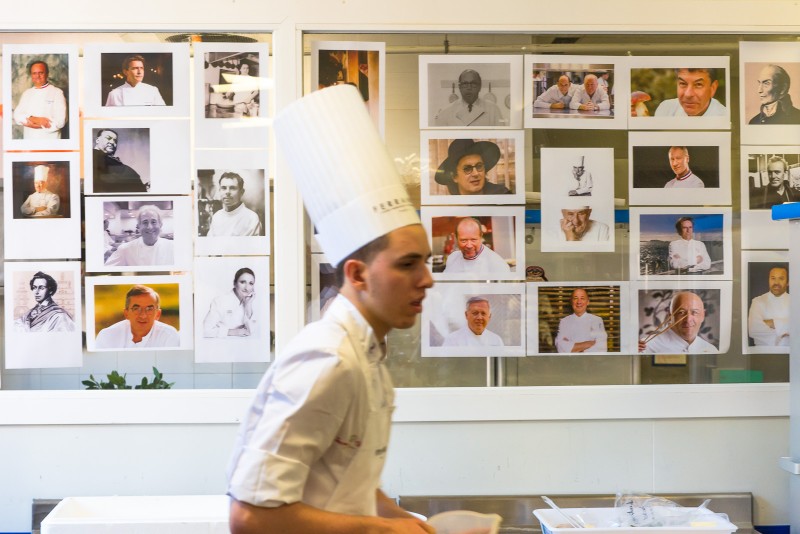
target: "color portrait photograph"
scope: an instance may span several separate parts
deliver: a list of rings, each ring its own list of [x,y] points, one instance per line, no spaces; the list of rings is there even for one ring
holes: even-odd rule
[[[790,271],[789,254],[785,251],[742,251],[742,353],[761,354],[788,354],[790,350],[792,324],[790,310]],[[745,312],[747,319],[745,328],[744,321]]]

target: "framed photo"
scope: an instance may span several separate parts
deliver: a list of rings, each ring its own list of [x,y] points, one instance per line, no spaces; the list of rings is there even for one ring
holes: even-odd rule
[[[522,57],[509,55],[420,55],[419,60],[420,128],[454,128],[458,129],[473,128],[505,128],[518,129],[522,127]]]
[[[629,72],[625,58],[610,56],[584,56],[526,55],[524,62],[524,124],[525,128],[613,129],[625,129],[627,125],[627,106],[629,91]],[[617,109],[621,101],[622,107]]]
[[[86,271],[93,272],[166,271],[191,271],[192,261],[191,208],[189,197],[167,197],[153,196],[145,199],[138,197],[86,197]]]
[[[630,351],[627,330],[629,322],[627,316],[630,306],[628,300],[628,283],[585,282],[571,283],[540,282],[527,284],[527,354],[624,354]]]
[[[524,131],[503,132],[499,137],[496,130],[457,132],[421,131],[421,156],[423,181],[421,199],[423,204],[525,204]]]
[[[525,286],[521,283],[488,284],[484,283],[441,283],[429,290],[423,307],[421,337],[423,357],[440,357],[525,356]]]
[[[87,195],[107,194],[111,195],[128,194],[189,194],[191,190],[190,167],[189,122],[184,120],[159,120],[147,121],[105,120],[101,121],[87,120],[84,124],[84,147],[92,147],[90,159],[87,148],[84,160],[84,190]]]
[[[309,321],[315,321],[319,320],[332,302],[335,297],[339,294],[339,290],[336,280],[335,268],[327,260],[324,254],[319,254],[315,253],[311,255],[311,285],[312,291],[309,306]]]
[[[614,252],[614,157],[612,148],[541,148],[542,230],[541,251],[546,252]]]
[[[628,160],[629,170],[629,196],[631,205],[731,205],[730,132],[630,132]]]
[[[790,353],[790,339],[792,328],[790,308],[790,264],[788,251],[742,251],[742,350],[744,354],[753,353],[786,354]],[[745,310],[748,321],[744,322]]]
[[[193,333],[192,308],[192,283],[190,274],[174,275],[124,276],[87,276],[85,280],[87,329],[86,328],[87,350],[91,352],[116,351],[139,351],[186,350],[192,348]]]
[[[695,208],[682,210],[655,208],[630,208],[630,267],[631,279],[650,279],[654,277],[666,280],[685,280],[689,278],[700,278],[712,280],[731,280],[733,276],[732,261],[731,208]]]
[[[369,113],[382,137],[384,136],[385,108],[385,42],[333,41],[312,41],[311,46],[311,85],[312,91],[339,84],[347,84],[355,86],[360,92]]]
[[[800,42],[741,42],[739,48],[741,143],[753,145],[778,144],[800,144],[800,108]]]
[[[268,116],[271,82],[269,64],[269,43],[215,43],[193,43],[195,87],[194,115],[195,119],[195,146],[199,148],[262,148],[268,145]]]
[[[524,207],[459,206],[455,207],[423,207],[421,211],[422,222],[430,239],[433,257],[432,273],[435,280],[524,280]]]
[[[741,223],[742,249],[789,249],[789,221],[772,221],[771,207],[785,202],[800,201],[800,146],[751,146],[741,145]]]
[[[84,45],[85,70],[84,111],[86,117],[95,118],[122,117],[189,117],[189,43],[128,43],[122,44],[104,43]]]
[[[270,255],[270,240],[269,188],[267,182],[267,171],[268,163],[266,151],[245,151],[227,150],[223,151],[197,151],[195,158],[196,167],[195,214],[196,255]]]
[[[723,354],[729,350],[732,311],[731,304],[731,282],[696,281],[688,284],[660,281],[632,282],[632,317],[636,318],[636,338],[631,341],[637,343],[640,354],[698,354],[702,353]]]
[[[270,358],[270,277],[268,257],[226,257],[222,258],[195,258],[194,271],[196,313],[195,318],[195,362],[202,363],[268,362]]]
[[[81,218],[79,153],[60,152],[14,153],[5,153],[4,163],[5,189],[4,202],[5,223],[4,232],[5,259],[56,259],[81,257]]]
[[[81,288],[81,266],[79,262],[5,262],[5,369],[79,367],[83,366]]]
[[[2,47],[2,71],[4,79],[2,101],[6,114],[3,121],[4,150],[77,150],[81,144],[78,136],[79,124],[78,47],[71,45],[6,45]]]
[[[648,57],[632,57],[628,59],[630,67],[630,103],[629,129],[730,129],[730,58],[726,56],[658,56]]]

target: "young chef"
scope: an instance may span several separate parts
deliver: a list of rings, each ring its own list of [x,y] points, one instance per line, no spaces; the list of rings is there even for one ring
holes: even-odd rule
[[[340,293],[320,321],[307,325],[274,361],[258,387],[256,397],[241,426],[229,471],[229,494],[232,498],[230,525],[232,534],[267,533],[380,533],[414,534],[435,533],[434,529],[401,509],[378,488],[387,449],[394,395],[391,380],[383,363],[386,353],[385,337],[391,329],[413,326],[432,278],[427,264],[432,253],[417,215],[355,88],[343,84],[312,93],[279,113],[274,122],[277,142],[287,159],[309,215],[319,233],[318,239],[329,261],[336,265],[341,284]]]

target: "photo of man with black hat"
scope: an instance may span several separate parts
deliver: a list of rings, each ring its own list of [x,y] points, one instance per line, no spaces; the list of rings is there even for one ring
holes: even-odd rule
[[[435,181],[440,184],[446,186],[450,195],[491,195],[512,194],[511,190],[504,185],[487,180],[487,173],[496,166],[501,156],[501,151],[497,144],[491,141],[475,141],[471,139],[454,139],[448,148],[448,156],[439,166],[435,176]]]

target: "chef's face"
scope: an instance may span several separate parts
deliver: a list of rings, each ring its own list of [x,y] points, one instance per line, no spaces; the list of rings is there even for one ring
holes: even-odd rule
[[[249,273],[243,272],[236,281],[234,288],[234,291],[237,297],[241,300],[254,294],[255,277]]]
[[[40,278],[36,278],[38,279],[34,279],[32,286],[33,286],[33,296],[37,304],[41,303],[46,299],[48,295],[47,288],[47,280]]]
[[[36,192],[40,193],[44,191],[45,189],[46,182],[42,180],[37,180],[35,181],[34,182],[34,187]]]
[[[468,329],[476,335],[481,335],[487,327],[491,318],[491,313],[489,303],[484,301],[480,301],[471,303],[465,313]]]
[[[160,216],[156,213],[150,210],[146,210],[139,213],[138,226],[140,232],[143,240],[146,245],[151,246],[155,244],[159,238],[162,225]]]
[[[481,88],[481,80],[479,75],[476,72],[468,71],[463,73],[459,78],[459,88],[463,101],[467,104],[471,104],[475,102],[479,95]]]
[[[241,204],[244,191],[239,185],[239,181],[234,178],[222,178],[219,183],[219,192],[223,207],[227,211],[231,211],[236,208]]]
[[[361,310],[373,328],[377,337],[381,339],[393,328],[405,329],[415,325],[416,317],[422,312],[422,303],[427,289],[433,286],[433,281],[428,264],[431,254],[426,233],[420,223],[395,229],[387,235],[389,241],[388,246],[379,252],[369,262],[358,261],[358,276],[349,277],[343,292],[351,285],[356,289]]]
[[[775,161],[768,164],[767,170],[769,181],[769,185],[774,188],[778,188],[782,185],[784,181],[785,171],[783,163],[779,161]]]
[[[675,333],[687,342],[690,343],[695,340],[704,320],[705,312],[703,303],[699,296],[691,292],[683,292],[678,295],[673,303],[672,310],[673,313],[677,311],[674,318],[679,322],[671,328]]]
[[[587,75],[584,79],[584,87],[586,92],[589,96],[593,96],[598,86],[597,76],[593,75]]]
[[[148,334],[152,328],[155,321],[160,319],[162,312],[153,296],[149,294],[132,295],[129,299],[128,306],[123,312],[124,317],[129,321],[131,330],[135,337],[142,337]]]
[[[244,76],[249,75],[249,71],[250,67],[247,63],[244,63],[240,65],[240,75]]]
[[[559,92],[563,95],[566,95],[568,91],[570,86],[570,82],[569,78],[565,76],[561,76],[558,81],[557,84]]]
[[[116,151],[118,142],[118,136],[114,132],[107,130],[102,130],[96,139],[95,149],[99,150],[110,156],[114,155]]]
[[[782,295],[787,291],[788,285],[788,272],[785,268],[779,267],[775,267],[770,270],[769,275],[769,285],[770,291],[774,296],[778,297]]]
[[[682,107],[688,116],[700,116],[704,114],[717,90],[718,83],[715,79],[712,83],[708,70],[697,70],[679,69],[678,74],[677,89],[678,99]]]
[[[142,81],[144,77],[145,68],[143,62],[138,60],[133,60],[129,62],[127,69],[123,69],[123,73],[125,76],[126,80],[130,85],[134,86]]]
[[[457,164],[454,180],[458,188],[459,194],[480,194],[484,188],[486,175],[486,171],[484,162],[481,155],[467,155],[461,158]]]
[[[761,105],[769,104],[778,100],[782,95],[781,88],[776,85],[775,80],[775,71],[773,67],[767,66],[760,71],[757,81],[757,92]]]
[[[693,221],[682,221],[680,227],[680,234],[681,238],[685,240],[689,240],[693,238]]]
[[[576,234],[581,235],[588,229],[588,224],[592,210],[590,209],[570,210],[566,209],[562,209],[562,217],[567,221],[573,225]]]
[[[36,63],[30,67],[30,74],[33,85],[38,88],[44,86],[47,82],[48,75],[47,74],[47,68],[45,64],[41,63]]]
[[[689,157],[688,153],[679,147],[671,147],[668,153],[670,167],[676,176],[681,176],[686,173],[688,169]]]
[[[582,175],[584,174],[585,170],[586,169],[582,166],[573,166],[572,169],[573,177],[577,180],[579,180]]]
[[[476,221],[469,219],[464,219],[458,223],[456,230],[456,236],[458,248],[461,252],[464,259],[474,259],[480,252],[482,241],[481,229]]]
[[[571,302],[574,313],[578,316],[582,316],[586,312],[588,307],[589,301],[588,295],[586,291],[582,289],[577,289],[573,291],[572,296]]]

